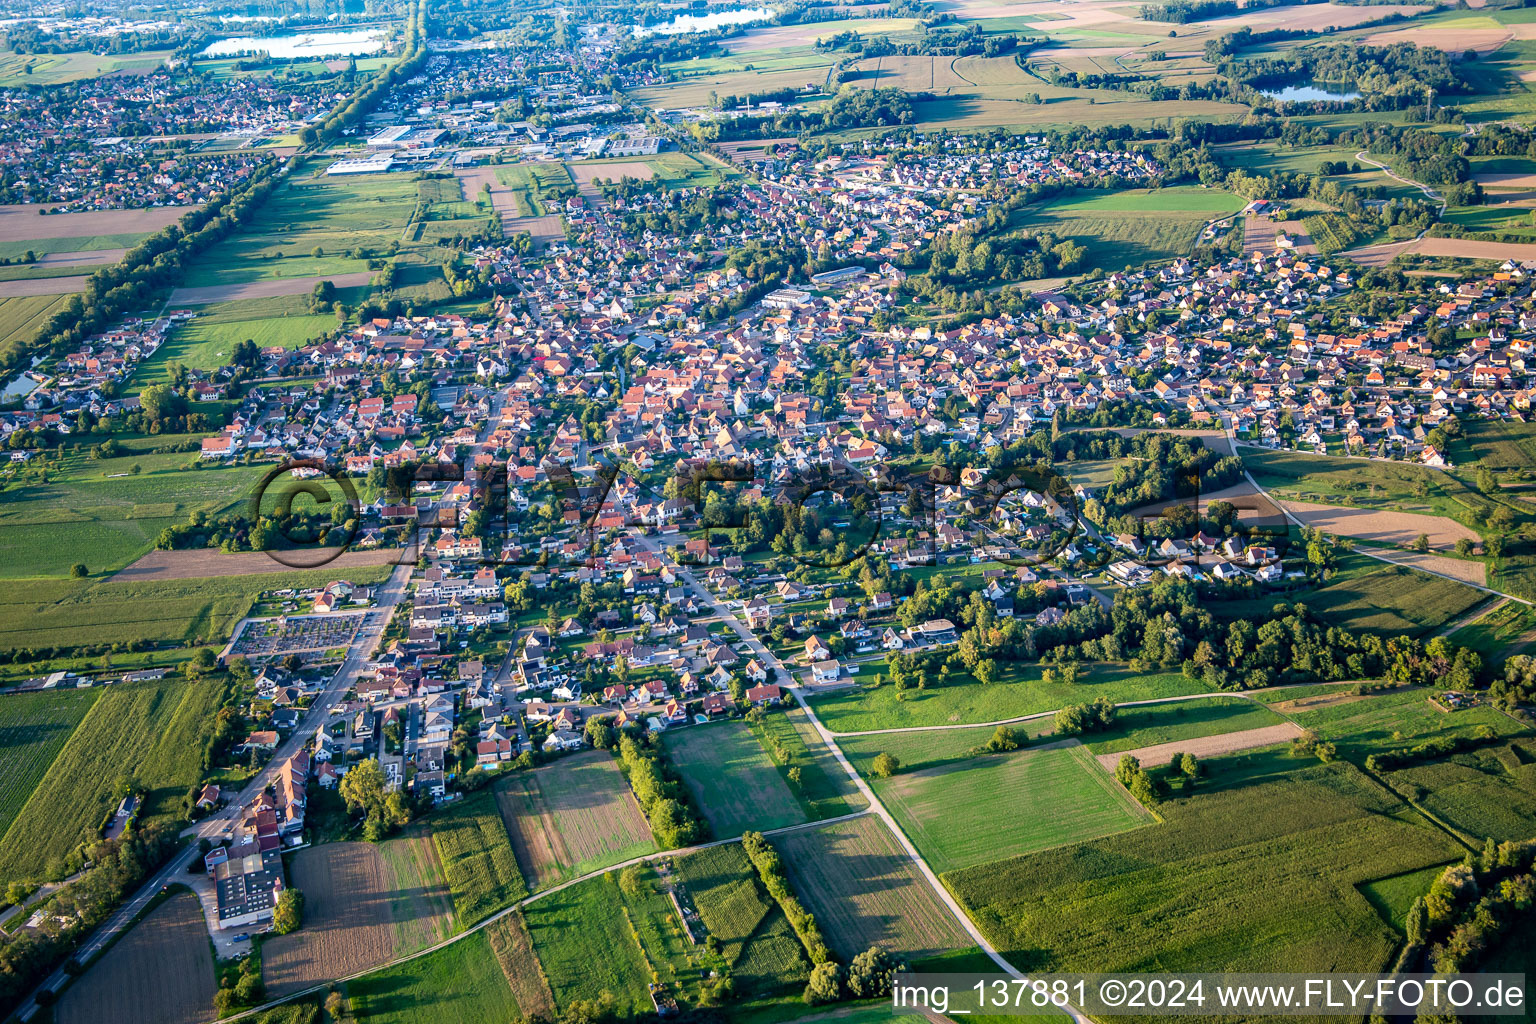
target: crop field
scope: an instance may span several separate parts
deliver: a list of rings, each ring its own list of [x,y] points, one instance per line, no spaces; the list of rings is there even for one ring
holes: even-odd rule
[[[819,718],[833,733],[849,733],[867,730],[989,722],[1055,710],[1063,706],[1105,696],[1115,703],[1204,692],[1200,684],[1177,673],[1136,674],[1121,666],[1095,666],[1074,684],[1044,683],[1040,666],[1013,667],[992,685],[983,686],[966,676],[952,676],[949,685],[928,687],[915,693],[910,689],[897,701],[895,688],[889,685],[865,688],[812,698],[812,704]],[[866,666],[862,674],[881,672],[880,664]],[[985,734],[971,743],[985,742]]]
[[[627,914],[618,912],[624,901],[615,873],[611,872],[548,895],[526,905],[524,912],[532,944],[560,1008],[578,999],[599,999],[604,992],[611,993],[620,1014],[651,1008],[647,987],[650,974],[646,953],[636,941]]]
[[[115,580],[75,581],[46,579],[8,581],[0,596],[0,649],[36,650],[54,647],[144,640],[177,644],[210,642],[227,638],[261,592],[277,588],[322,586],[336,577],[335,570],[324,569],[221,578],[186,578],[133,582]],[[347,578],[358,584],[378,582],[389,575],[389,565],[348,569]]]
[[[532,943],[523,914],[519,911],[515,911],[490,925],[484,930],[492,951],[510,988],[518,1009],[529,1018],[553,1019],[556,1013],[554,999],[542,967],[534,953]]]
[[[893,733],[882,733],[839,737],[836,743],[849,761],[865,777],[870,776],[872,762],[881,752],[890,752],[899,759],[904,773],[968,762],[977,755],[977,748],[985,744],[995,731],[991,726],[962,729],[935,729]],[[1021,742],[1034,742],[1051,733],[1055,727],[1050,715],[1010,725]]]
[[[1115,753],[1158,744],[1265,727],[1284,723],[1282,717],[1263,705],[1241,697],[1219,697],[1203,700],[1119,708],[1111,729],[1093,734],[1086,746],[1096,755]]]
[[[1078,742],[1072,740],[999,754],[988,753],[871,782],[912,842],[937,871],[944,872],[1124,831],[1148,821],[1148,816]]]
[[[1348,505],[1360,508],[1444,516],[1471,526],[1473,512],[1491,509],[1491,503],[1451,474],[1416,465],[1241,448],[1240,455],[1256,482],[1274,498],[1291,501]]]
[[[1528,738],[1499,747],[1488,747],[1457,754],[1445,760],[1408,767],[1383,775],[1389,785],[1462,835],[1469,842],[1477,846],[1490,837],[1499,842],[1536,839],[1536,753],[1536,747]]]
[[[686,728],[665,734],[665,749],[718,838],[728,838],[749,830],[763,831],[803,822],[806,818],[799,801],[749,728],[741,721],[733,721]]]
[[[1427,537],[1432,548],[1442,550],[1454,547],[1456,541],[1464,538],[1478,543],[1481,539],[1476,531],[1448,517],[1404,512],[1352,508],[1304,502],[1284,501],[1284,507],[1306,525],[1336,536],[1350,537],[1376,544],[1403,545],[1411,543],[1421,534]]]
[[[66,303],[68,295],[49,295],[19,296],[0,298],[0,344],[9,344],[15,341],[30,341],[54,313]]]
[[[1463,436],[1450,445],[1450,455],[1458,466],[1477,461],[1498,473],[1536,468],[1536,424],[1478,418],[1469,420],[1463,427]]]
[[[171,51],[152,51],[120,55],[103,55],[82,51],[59,53],[22,54],[9,51],[0,51],[0,88],[43,87],[94,78],[114,72],[128,74],[147,73],[159,67],[172,55]]]
[[[451,905],[431,854],[432,846],[422,837],[396,839],[377,845],[355,842],[326,843],[296,853],[287,865],[289,884],[305,893],[304,927],[292,934],[267,938],[262,950],[264,981],[274,998],[381,964],[446,937],[451,933]]]
[[[162,1024],[199,1024],[208,1019],[216,988],[214,966],[201,906],[195,894],[178,891],[135,925],[61,995],[52,1017],[60,1024],[140,1024],[146,1020]]]
[[[1025,208],[1015,218],[1015,229],[1070,238],[1088,248],[1087,265],[1115,269],[1187,255],[1193,250],[1202,228],[1209,219],[1237,212],[1243,205],[1242,200],[1228,193],[1194,187],[1179,187],[1156,190],[1131,190],[1106,194],[1087,192]]]
[[[1161,804],[1162,825],[953,873],[945,882],[989,938],[1020,970],[1125,970],[1378,971],[1395,951],[1397,936],[1356,887],[1365,882],[1428,867],[1458,857],[1464,849],[1348,764],[1339,762],[1291,771],[1253,784],[1215,788]]]
[[[193,321],[175,330],[158,350],[139,364],[129,385],[135,390],[169,380],[168,366],[174,360],[191,369],[212,370],[228,364],[236,344],[249,339],[262,348],[277,347],[296,348],[336,327],[336,318],[333,314],[313,315],[308,312],[308,296],[290,296],[270,299],[236,301],[205,307]]]
[[[367,1024],[437,1024],[448,1019],[463,1024],[502,1024],[521,1015],[517,1003],[492,951],[491,942],[484,933],[476,933],[427,956],[370,974],[349,983],[346,989],[357,1021]]]
[[[527,886],[518,869],[515,855],[491,792],[484,791],[461,801],[432,819],[430,825],[445,877],[452,895],[459,924],[467,927],[527,894]]]
[[[1489,664],[1499,661],[1510,645],[1536,627],[1536,612],[1524,605],[1509,601],[1456,630],[1449,638],[1454,643],[1478,651]]]
[[[780,908],[762,889],[752,865],[741,846],[733,843],[709,848],[679,859],[676,864],[678,875],[691,898],[706,931],[721,943],[721,952],[731,970],[732,981],[744,992],[761,992],[802,982],[809,976],[810,966],[801,944]]]
[[[101,692],[95,689],[77,690],[8,694],[0,703],[0,836],[9,827],[70,736],[88,712]]]
[[[523,875],[534,890],[657,850],[648,825],[614,758],[604,751],[589,751],[531,772],[516,773],[495,786],[496,801]]]
[[[202,749],[223,696],[223,685],[213,682],[186,682],[174,679],[154,684],[116,684],[100,694],[0,840],[0,880],[35,879],[56,874],[79,842],[94,837],[96,827],[117,802],[112,792],[118,779],[128,777],[146,793],[140,821],[172,819],[184,813],[181,803],[189,787],[201,780]]]
[[[895,956],[918,960],[970,946],[969,938],[877,816],[867,816],[776,837],[773,841],[788,862],[793,886],[822,929],[832,950],[845,960],[877,943]]]

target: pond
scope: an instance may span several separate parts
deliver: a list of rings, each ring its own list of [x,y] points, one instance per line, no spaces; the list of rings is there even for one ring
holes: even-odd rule
[[[744,9],[713,12],[701,15],[684,14],[676,16],[672,21],[664,24],[647,26],[633,25],[632,29],[636,37],[659,34],[668,35],[703,32],[715,29],[769,19],[773,12],[767,8],[744,8]]]
[[[1336,84],[1309,82],[1259,90],[1263,95],[1282,101],[1306,102],[1325,101],[1350,101],[1358,98],[1363,94],[1353,90],[1340,92],[1333,90],[1349,88]]]
[[[381,28],[362,28],[364,29],[313,32],[295,32],[270,36],[240,36],[217,40],[198,54],[204,57],[223,57],[252,52],[264,52],[277,59],[309,59],[323,57],[355,56],[378,53],[384,49],[387,31]]]

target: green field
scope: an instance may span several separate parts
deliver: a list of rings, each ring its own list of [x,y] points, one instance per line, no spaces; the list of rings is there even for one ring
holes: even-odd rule
[[[272,299],[240,300],[198,308],[198,318],[174,331],[158,350],[138,365],[129,385],[134,390],[169,380],[168,364],[178,362],[190,369],[212,371],[228,364],[236,343],[249,339],[262,348],[278,346],[293,350],[337,327],[337,317],[330,313],[314,315],[308,313],[308,296],[286,296]]]
[[[558,1006],[564,1010],[574,1000],[598,1000],[607,992],[621,1015],[652,1009],[647,988],[650,977],[650,962],[630,926],[636,923],[614,872],[541,897],[525,906],[525,917],[537,957],[542,964]]]
[[[1490,746],[1457,754],[1445,760],[1403,768],[1383,775],[1388,784],[1475,846],[1490,837],[1500,842],[1536,839],[1536,757],[1536,745],[1526,738],[1501,746]]]
[[[201,780],[203,748],[225,691],[220,682],[185,682],[175,679],[153,684],[116,684],[100,693],[0,840],[0,881],[61,877],[78,843],[94,838],[106,815],[118,802],[112,791],[120,779],[131,779],[135,788],[146,793],[140,821],[169,821],[186,814],[182,804],[189,788]]]
[[[1386,921],[1399,931],[1403,930],[1406,917],[1414,899],[1425,894],[1434,880],[1443,870],[1443,866],[1437,865],[1415,871],[1362,884],[1358,887],[1363,895]]]
[[[1499,735],[1514,735],[1523,731],[1519,723],[1487,706],[1479,706],[1446,713],[1429,704],[1430,691],[1423,689],[1403,689],[1376,694],[1359,701],[1339,703],[1309,711],[1299,711],[1289,715],[1294,722],[1335,742],[1341,755],[1361,762],[1371,753],[1408,746],[1434,736],[1471,736],[1480,726],[1487,726]]]
[[[341,179],[309,176],[321,166],[313,163],[302,168],[274,192],[255,222],[205,251],[181,283],[186,287],[205,287],[274,279],[320,277],[368,271],[367,261],[352,254],[360,247],[380,255],[391,242],[400,240],[417,202],[416,182],[406,175],[363,175]],[[323,255],[312,255],[317,246]]]
[[[1476,529],[1473,513],[1491,509],[1491,503],[1451,474],[1417,465],[1240,448],[1242,461],[1260,487],[1277,498],[1444,516]]]
[[[1203,700],[1118,708],[1112,728],[1092,735],[1085,743],[1094,754],[1114,753],[1154,745],[1282,724],[1285,719],[1261,704],[1239,697],[1220,697]]]
[[[33,650],[136,642],[184,644],[226,639],[261,592],[281,588],[322,586],[337,576],[333,570],[319,569],[209,578],[142,581],[37,579],[8,581],[0,595],[0,649]],[[359,584],[380,582],[389,575],[389,565],[347,569],[346,578]]]
[[[69,295],[43,295],[0,298],[0,344],[9,344],[15,341],[30,341],[48,320],[68,299]]]
[[[1228,193],[1191,186],[1181,186],[1155,190],[1127,190],[1113,193],[1081,192],[1028,207],[1016,214],[1011,226],[1014,231],[1048,232],[1059,238],[1068,238],[1088,248],[1085,265],[1113,269],[1189,255],[1193,250],[1202,227],[1208,220],[1237,212],[1244,201]]]
[[[793,706],[781,713],[770,713],[752,727],[766,751],[781,749],[789,756],[786,762],[774,756],[792,791],[801,800],[809,819],[819,819],[838,816],[865,807],[867,802],[831,752],[801,708]],[[798,786],[787,776],[790,767],[799,768],[801,776]]]
[[[946,765],[872,780],[877,793],[928,862],[941,873],[1124,831],[1147,821],[1147,816],[1080,744],[1069,743],[1000,754],[983,754]],[[902,748],[889,737],[863,737],[859,745],[865,752],[888,748],[900,758]],[[985,742],[984,734],[972,742]]]
[[[0,88],[44,87],[98,77],[114,71],[138,72],[151,70],[161,65],[172,55],[169,50],[118,55],[102,55],[81,51],[53,54],[49,53],[21,54],[0,50]]]
[[[1098,665],[1084,673],[1077,684],[1043,683],[1040,665],[1009,666],[998,682],[984,686],[965,676],[952,676],[949,685],[930,686],[921,691],[906,690],[899,701],[894,687],[889,684],[818,697],[811,701],[818,716],[831,732],[842,733],[879,729],[990,722],[1050,711],[1103,696],[1117,702],[1199,693],[1205,687],[1176,673],[1134,674],[1122,665]],[[861,674],[873,676],[881,666],[868,665]],[[984,742],[984,735],[974,742]]]
[[[568,166],[594,176],[607,179],[622,177],[625,172],[621,169],[623,165],[642,163],[651,169],[653,180],[670,189],[713,186],[743,177],[740,171],[710,155],[679,152],[664,152],[652,156],[603,158],[574,162]],[[614,167],[614,171],[606,171],[604,167]]]
[[[1287,772],[1249,785],[1224,785],[1219,768],[1209,790],[1161,804],[1162,825],[950,874],[945,881],[1000,951],[1022,970],[1163,971],[1378,971],[1394,953],[1399,938],[1356,887],[1370,881],[1421,869],[1459,857],[1464,849],[1350,765],[1340,762]]]
[[[1452,633],[1449,638],[1453,643],[1477,650],[1489,664],[1500,662],[1513,642],[1536,627],[1536,611],[1526,605],[1510,602],[1485,614]]]
[[[526,896],[527,886],[518,869],[512,848],[492,794],[487,790],[466,798],[430,819],[429,824],[449,888],[452,894],[459,924],[468,926]]]
[[[12,694],[0,698],[0,836],[9,827],[70,736],[99,696],[99,689]]]
[[[711,847],[679,859],[675,866],[707,932],[718,940],[735,986],[745,994],[760,993],[803,983],[810,973],[802,945],[778,905],[761,888],[754,869],[739,843]]]
[[[347,993],[357,1020],[369,1024],[435,1024],[446,1019],[467,1024],[501,1024],[521,1016],[507,981],[484,934],[478,932],[422,958],[374,972],[347,984]]]
[[[729,721],[667,732],[663,743],[666,754],[685,780],[691,795],[706,817],[716,838],[728,838],[749,830],[764,831],[799,823],[807,819],[799,801],[745,722]]]

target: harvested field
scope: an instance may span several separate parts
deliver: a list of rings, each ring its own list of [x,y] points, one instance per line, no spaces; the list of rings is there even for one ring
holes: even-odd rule
[[[1407,4],[1380,5],[1368,7],[1329,3],[1301,6],[1289,6],[1267,9],[1204,22],[1195,22],[1190,25],[1207,26],[1222,34],[1243,27],[1250,27],[1257,31],[1283,26],[1291,30],[1324,30],[1332,28],[1348,28],[1392,14],[1412,15],[1428,10],[1427,6]]]
[[[491,166],[480,166],[456,172],[462,187],[465,199],[472,201],[488,186],[493,208],[503,216],[504,228],[506,224],[517,219],[519,211],[513,192],[500,179],[496,173],[496,168]]]
[[[1495,242],[1461,239],[1426,237],[1416,244],[1412,251],[1421,255],[1458,257],[1471,259],[1506,260],[1522,261],[1536,259],[1536,244]]]
[[[1337,692],[1316,694],[1311,696],[1270,703],[1269,707],[1279,713],[1287,715],[1366,700],[1370,698],[1370,694],[1355,694],[1344,688],[1340,688]]]
[[[68,294],[83,291],[86,287],[88,279],[86,275],[76,276],[20,279],[0,282],[0,298],[25,297]]]
[[[358,842],[338,842],[310,848],[295,854],[288,865],[289,882],[305,894],[304,926],[296,932],[268,938],[262,947],[263,975],[270,996],[279,997],[324,981],[383,964],[393,957],[395,948],[384,862],[376,846]]]
[[[173,551],[157,550],[151,551],[113,575],[111,580],[124,582],[238,576],[287,571],[287,566],[276,561],[265,552],[224,553],[216,549],[186,549]],[[393,564],[400,552],[395,549],[374,549],[361,551],[346,551],[323,566],[338,571],[350,568]],[[317,561],[332,549],[314,549],[309,551],[297,551],[285,556],[292,560],[313,558]]]
[[[528,1019],[553,1019],[557,1013],[554,998],[542,967],[535,953],[522,912],[518,910],[488,926],[486,933],[492,951],[507,981],[519,1010]]]
[[[1486,586],[1486,564],[1478,561],[1454,558],[1448,556],[1397,550],[1382,550],[1362,546],[1357,549],[1360,553],[1379,555],[1393,562],[1445,576],[1459,581],[1481,586]]]
[[[1300,728],[1293,723],[1287,722],[1279,725],[1158,744],[1131,750],[1097,755],[1096,759],[1106,770],[1113,771],[1123,756],[1135,756],[1142,764],[1152,766],[1164,765],[1175,752],[1184,752],[1205,758],[1286,742],[1301,732]]]
[[[131,929],[61,995],[53,1017],[60,1024],[144,1024],[196,1024],[209,1018],[216,989],[215,972],[204,917],[198,898],[188,891],[173,895]]]
[[[68,252],[46,253],[38,258],[36,265],[41,266],[93,266],[119,262],[129,251],[125,248],[89,250]]]
[[[1304,502],[1282,501],[1281,505],[1294,516],[1307,525],[1331,534],[1384,544],[1409,544],[1422,533],[1428,536],[1431,547],[1452,548],[1456,541],[1463,538],[1477,542],[1481,539],[1476,532],[1456,521],[1446,517],[1411,513],[1363,509]]]
[[[604,751],[589,751],[536,771],[518,773],[495,786],[496,801],[520,869],[532,891],[655,851],[655,845],[645,819],[613,757]]]
[[[448,938],[456,931],[453,903],[445,881],[435,845],[427,832],[414,830],[378,845],[383,860],[390,913],[394,931],[394,954],[399,956],[414,952]]]
[[[1299,253],[1316,253],[1316,248],[1301,221],[1276,222],[1267,217],[1248,216],[1244,220],[1244,255],[1251,255],[1256,252],[1271,253],[1276,251],[1276,239],[1282,233],[1291,237],[1296,243],[1292,251]]]
[[[1386,46],[1406,42],[1420,46],[1437,48],[1457,56],[1470,49],[1487,54],[1499,49],[1512,39],[1531,39],[1536,26],[1525,24],[1504,25],[1490,17],[1474,16],[1425,25],[1374,33],[1361,40],[1364,45]]]
[[[854,31],[892,35],[912,30],[918,22],[911,18],[888,18],[884,19],[856,19],[831,23],[796,24],[760,27],[752,29],[739,36],[723,39],[722,44],[729,54],[744,54],[781,48],[813,45],[818,39],[835,35],[840,31]]]
[[[1486,188],[1513,189],[1536,189],[1536,175],[1517,173],[1497,173],[1493,174],[1474,174],[1475,179]],[[1501,195],[1495,198],[1510,198]]]
[[[788,862],[793,886],[822,929],[832,950],[845,960],[877,943],[898,957],[918,959],[969,946],[968,937],[877,816],[867,815],[822,828],[799,830],[773,840]]]
[[[164,207],[136,210],[100,211],[41,216],[39,205],[0,205],[0,242],[23,242],[35,239],[88,237],[121,233],[151,233],[178,221],[191,207]]]
[[[229,284],[178,288],[173,291],[170,302],[177,305],[207,304],[244,299],[259,299],[308,294],[322,281],[331,281],[338,289],[367,285],[373,276],[369,271],[359,271],[337,274],[260,280]]]

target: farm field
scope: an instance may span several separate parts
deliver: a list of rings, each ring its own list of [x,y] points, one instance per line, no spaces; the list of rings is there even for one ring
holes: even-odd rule
[[[1482,540],[1476,531],[1448,517],[1401,512],[1349,508],[1306,502],[1282,501],[1284,508],[1308,526],[1336,536],[1343,536],[1378,544],[1403,545],[1411,543],[1421,534],[1427,535],[1431,548],[1441,550],[1453,548],[1456,541],[1463,538],[1478,542]]]
[[[1455,464],[1481,463],[1496,472],[1505,472],[1536,469],[1536,424],[1477,418],[1471,419],[1463,425],[1462,436],[1449,445],[1449,454]]]
[[[531,1019],[537,1016],[551,1020],[555,1014],[554,998],[542,967],[534,953],[524,916],[520,911],[515,911],[490,925],[484,930],[491,949],[510,988],[519,1009]]]
[[[495,784],[496,802],[523,875],[527,880],[533,891],[657,850],[648,825],[614,758],[605,751],[588,751],[531,772],[519,772]]]
[[[97,689],[8,694],[0,703],[0,836],[9,827],[66,742],[100,695]]]
[[[1079,742],[1068,740],[1006,753],[984,753],[870,782],[925,859],[940,873],[1132,829],[1150,819]],[[869,736],[861,746],[866,753],[878,747]],[[971,742],[984,743],[987,736],[979,734]],[[892,751],[900,759],[898,743]]]
[[[171,206],[58,214],[49,215],[44,221],[40,216],[41,206],[33,204],[0,205],[0,243],[20,243],[18,252],[0,249],[4,255],[19,255],[30,248],[37,252],[65,250],[65,246],[49,247],[48,242],[71,239],[70,249],[109,248],[133,245],[141,238],[179,220],[191,208]],[[110,244],[98,244],[110,238]]]
[[[647,987],[649,976],[648,958],[629,927],[632,917],[615,911],[625,903],[616,873],[612,872],[542,897],[526,905],[524,913],[533,946],[560,1009],[579,999],[598,999],[609,992],[620,1014],[651,1008]]]
[[[1284,724],[1282,717],[1263,705],[1241,697],[1220,697],[1201,700],[1118,708],[1112,726],[1085,739],[1086,747],[1096,755],[1111,754],[1152,745]]]
[[[433,816],[428,822],[461,927],[467,927],[527,894],[527,885],[519,872],[511,844],[491,791],[482,791]]]
[[[708,934],[717,939],[736,986],[745,993],[761,993],[795,985],[809,978],[810,966],[800,942],[779,906],[762,889],[755,870],[740,844],[733,843],[707,848],[677,860],[677,874],[691,899]]]
[[[867,807],[867,803],[801,708],[792,705],[782,713],[770,713],[751,727],[767,751],[782,749],[790,760],[778,762],[787,776],[788,767],[798,767],[802,773],[799,785],[789,782],[791,788],[801,800],[808,816],[816,820],[837,816]]]
[[[204,744],[225,691],[220,682],[190,682],[174,679],[156,683],[114,685],[100,694],[0,840],[0,881],[62,877],[77,844],[96,835],[94,830],[117,801],[112,791],[120,778],[131,777],[146,794],[139,821],[168,821],[182,816],[185,792],[202,778],[201,757]]]
[[[0,88],[43,87],[94,78],[113,72],[128,74],[147,73],[162,65],[173,53],[167,50],[115,55],[103,55],[83,51],[24,54],[0,50]]]
[[[0,297],[0,344],[10,344],[16,341],[30,341],[55,312],[65,304],[69,296],[60,294]]]
[[[236,344],[249,339],[262,348],[277,347],[296,348],[336,327],[337,322],[334,314],[313,315],[308,312],[308,295],[269,299],[233,301],[203,308],[194,320],[176,329],[158,350],[138,365],[129,385],[135,390],[169,380],[168,365],[174,361],[194,370],[212,370],[228,364]]]
[[[1536,613],[1527,606],[1512,602],[1508,602],[1456,630],[1449,637],[1451,642],[1478,651],[1488,663],[1497,663],[1508,652],[1508,648],[1522,636],[1536,627]]]
[[[0,598],[0,649],[28,651],[55,646],[106,644],[142,640],[154,643],[207,643],[227,638],[261,592],[276,588],[322,586],[336,577],[334,570],[322,569],[214,578],[180,578],[148,581],[35,579],[8,581]],[[358,584],[379,582],[389,575],[390,566],[361,566],[347,571],[347,578]]]
[[[1404,566],[1388,564],[1355,553],[1340,558],[1340,570],[1334,578],[1313,590],[1299,592],[1293,597],[1335,625],[1387,635],[1410,635],[1424,637],[1453,622],[1487,599],[1484,593],[1456,581],[1430,576]],[[1236,618],[1268,611],[1276,601],[1269,596],[1224,603],[1213,610],[1223,618]]]
[[[1430,737],[1443,736],[1471,737],[1480,727],[1487,727],[1500,736],[1516,735],[1526,731],[1514,720],[1484,705],[1447,712],[1440,711],[1429,702],[1430,692],[1424,689],[1406,688],[1371,695],[1363,701],[1333,703],[1324,707],[1291,713],[1290,717],[1299,724],[1337,743],[1340,756],[1362,761],[1369,753],[1413,745]]]
[[[1087,262],[1094,266],[1138,265],[1190,254],[1202,228],[1209,219],[1234,213],[1244,205],[1241,199],[1229,193],[1189,186],[1153,190],[1128,190],[1111,193],[1083,192],[1023,209],[1015,216],[1014,229],[1051,233],[1059,238],[1068,237],[1088,248]]]
[[[1131,834],[1114,836],[948,874],[945,881],[987,936],[1020,969],[1123,971],[1162,970],[1377,971],[1393,956],[1398,937],[1356,887],[1364,882],[1420,869],[1458,857],[1464,849],[1347,763],[1301,767],[1246,785],[1225,781],[1225,758],[1203,790],[1159,805],[1162,823]]]
[[[430,860],[431,846],[422,839],[402,838],[376,845],[358,842],[327,843],[297,852],[287,866],[289,884],[305,893],[304,926],[293,934],[268,937],[262,948],[263,975],[269,994],[276,997],[376,966],[451,934],[451,905],[440,877],[434,877],[435,860]]]
[[[708,821],[716,838],[728,838],[749,830],[764,831],[799,823],[807,819],[798,800],[748,727],[738,720],[671,731],[665,734],[664,748]]]
[[[1491,509],[1491,503],[1451,474],[1408,463],[1390,463],[1248,448],[1238,449],[1244,464],[1260,487],[1274,498],[1286,501],[1337,504],[1366,509],[1446,517],[1471,526],[1473,512]]]
[[[711,186],[742,177],[740,171],[709,154],[693,154],[673,151],[647,156],[574,161],[566,165],[572,178],[583,191],[596,194],[590,183],[595,179],[617,180],[626,176],[648,181],[659,181],[669,189]]]
[[[1404,928],[1407,914],[1415,898],[1424,895],[1443,869],[1439,864],[1431,867],[1362,884],[1358,887],[1363,895],[1388,923],[1401,932]]]
[[[871,814],[851,820],[774,837],[773,842],[788,862],[793,886],[822,929],[832,950],[845,960],[877,943],[894,955],[914,962],[971,946],[969,938],[900,847],[883,822]]]
[[[161,1024],[200,1024],[209,1017],[216,988],[214,965],[201,906],[196,896],[187,891],[177,891],[136,924],[61,995],[52,1018],[60,1024],[138,1024],[149,1019]]]
[[[369,1024],[437,1024],[445,1019],[466,1024],[502,1024],[519,1015],[519,1010],[485,933],[477,933],[417,960],[387,968],[349,983],[346,989],[357,1021]]]
[[[925,726],[991,722],[1050,711],[1074,703],[1092,700],[1101,695],[1120,702],[1203,692],[1201,684],[1176,673],[1137,674],[1120,665],[1099,665],[1086,672],[1076,684],[1044,684],[1040,666],[1012,667],[991,685],[983,686],[966,676],[952,676],[949,685],[928,687],[915,695],[909,690],[899,702],[893,686],[881,686],[816,697],[811,702],[819,718],[833,733]],[[864,667],[865,674],[881,671],[878,664]],[[985,734],[971,743],[986,741]]]

